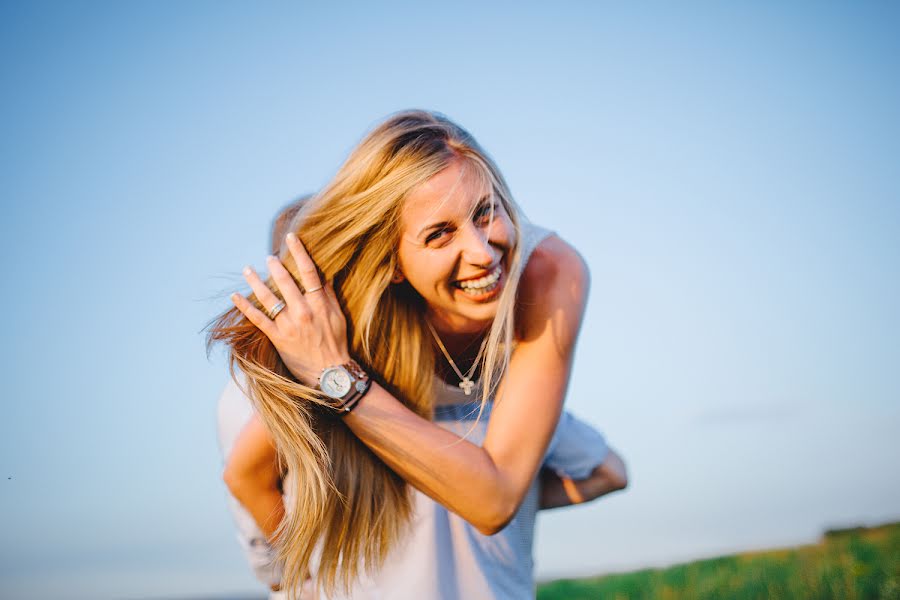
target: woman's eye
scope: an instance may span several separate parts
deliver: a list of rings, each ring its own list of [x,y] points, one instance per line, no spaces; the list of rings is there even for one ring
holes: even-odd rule
[[[492,216],[494,211],[492,205],[484,205],[477,210],[475,214],[475,219],[479,221],[487,222]]]
[[[445,234],[449,233],[449,229],[443,228],[445,229],[440,229],[433,232],[426,237],[425,243],[427,244],[435,240],[442,238]]]

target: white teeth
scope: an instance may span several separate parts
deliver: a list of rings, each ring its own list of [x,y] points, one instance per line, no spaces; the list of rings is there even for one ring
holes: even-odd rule
[[[457,285],[464,291],[471,293],[484,293],[494,288],[501,274],[501,270],[499,266],[493,272],[488,275],[478,279],[458,282]]]
[[[461,288],[462,292],[468,295],[477,296],[487,293],[494,290],[498,286],[498,282],[496,281],[482,288]]]

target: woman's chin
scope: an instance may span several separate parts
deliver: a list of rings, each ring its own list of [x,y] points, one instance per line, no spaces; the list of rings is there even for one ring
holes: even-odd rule
[[[497,302],[487,302],[476,303],[468,302],[454,302],[452,306],[430,307],[431,319],[434,325],[443,332],[450,332],[462,334],[467,333],[478,333],[490,326],[496,315]]]
[[[502,271],[496,285],[488,291],[476,294],[464,291],[452,283],[447,285],[451,302],[437,306],[429,304],[429,311],[435,324],[445,330],[461,333],[482,331],[491,324],[497,314],[498,302],[506,281],[506,272]]]

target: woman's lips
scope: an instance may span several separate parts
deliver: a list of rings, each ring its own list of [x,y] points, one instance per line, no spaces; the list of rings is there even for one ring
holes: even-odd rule
[[[506,273],[501,263],[496,269],[500,270],[498,278],[489,290],[482,293],[474,294],[463,290],[455,281],[452,287],[455,293],[459,294],[467,299],[481,302],[489,300],[498,295],[503,288],[506,278]]]
[[[498,262],[495,266],[485,273],[479,276],[462,279],[457,280],[453,282],[453,285],[460,288],[467,287],[462,284],[469,284],[479,280],[496,276],[499,278],[499,273],[502,269],[502,264]]]

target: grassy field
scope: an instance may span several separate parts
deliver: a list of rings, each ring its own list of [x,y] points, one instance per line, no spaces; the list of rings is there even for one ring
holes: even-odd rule
[[[663,569],[652,569],[585,579],[551,581],[538,586],[537,600],[842,600],[900,600],[900,522],[877,527],[827,531],[818,544],[794,548],[741,554],[694,562]]]

